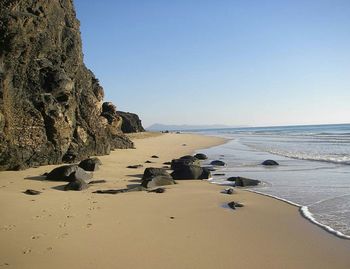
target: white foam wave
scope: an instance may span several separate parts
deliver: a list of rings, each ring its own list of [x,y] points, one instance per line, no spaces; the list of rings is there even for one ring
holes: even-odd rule
[[[273,198],[287,203],[298,207],[300,212],[302,216],[309,220],[311,222],[322,228],[328,232],[337,236],[344,239],[350,239],[350,236],[344,234],[339,231],[336,230],[331,227],[321,223],[322,222],[317,221],[313,214],[310,212],[308,207],[306,206],[302,206],[289,200],[285,199],[272,195],[264,193],[259,191],[253,190],[249,189],[251,190],[246,190],[255,193]]]

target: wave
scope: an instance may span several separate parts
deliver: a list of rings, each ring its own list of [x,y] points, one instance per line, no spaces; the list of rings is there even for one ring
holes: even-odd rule
[[[334,229],[333,228],[318,221],[310,211],[308,207],[309,206],[302,206],[286,199],[280,198],[280,197],[254,190],[250,189],[246,191],[248,191],[262,195],[276,199],[280,201],[282,201],[292,205],[298,207],[301,214],[301,215],[314,224],[315,224],[330,233],[344,239],[350,240],[350,235],[346,235]]]
[[[333,156],[321,155],[313,155],[305,153],[299,152],[288,152],[275,149],[261,148],[257,146],[247,143],[242,143],[245,145],[249,147],[271,153],[277,155],[294,159],[303,160],[324,162],[336,164],[350,165],[350,155],[342,154],[334,154]]]

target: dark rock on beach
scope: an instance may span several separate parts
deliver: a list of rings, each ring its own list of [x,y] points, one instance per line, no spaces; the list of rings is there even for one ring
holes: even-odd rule
[[[207,179],[211,177],[210,171],[202,167],[194,165],[187,165],[175,170],[171,173],[171,176],[176,180],[196,179]]]
[[[182,158],[178,159],[173,159],[171,163],[171,169],[175,170],[183,168],[185,166],[193,165],[200,166],[200,163],[198,159],[186,158]]]
[[[85,170],[86,171],[94,171],[98,170],[100,165],[102,165],[102,162],[97,158],[89,158],[80,162],[78,166]]]
[[[147,189],[141,186],[138,186],[138,187],[122,189],[116,189],[100,190],[95,191],[92,193],[105,194],[115,194],[131,192],[146,191]]]
[[[199,160],[195,157],[191,155],[186,155],[179,158],[180,159],[189,160],[193,162],[195,162]]]
[[[194,157],[200,160],[205,160],[209,158],[204,154],[202,153],[197,153],[199,154],[194,155]]]
[[[226,163],[220,160],[215,160],[210,163],[210,164],[214,166],[225,166],[226,164]]]
[[[93,180],[88,183],[89,185],[96,184],[105,183],[108,181],[104,180]]]
[[[64,188],[65,191],[70,191],[68,190],[77,191],[81,191],[87,189],[89,185],[82,179],[76,179],[73,181],[68,183]]]
[[[125,133],[131,133],[144,132],[145,130],[142,125],[141,121],[137,115],[133,113],[125,112],[121,111],[117,111],[117,113],[116,114],[122,118],[121,130]]]
[[[156,155],[152,155],[151,158],[158,158],[160,157]]]
[[[143,175],[142,180],[141,186],[146,187],[155,187],[159,186],[175,184],[174,180],[166,170],[162,168],[146,168]]]
[[[235,182],[235,186],[244,187],[251,186],[255,186],[261,183],[261,181],[253,179],[246,178],[242,177],[231,177],[226,180],[229,181]]]
[[[136,164],[138,165],[130,165],[126,167],[132,169],[142,168],[144,166],[140,164]]]
[[[233,202],[230,202],[227,204],[230,208],[235,210],[237,208],[243,207],[244,205],[240,203],[232,201]]]
[[[92,173],[87,172],[83,169],[81,168],[77,165],[63,165],[65,166],[61,166],[54,169],[46,175],[46,180],[55,181],[65,181],[72,182],[76,180],[77,179],[85,180],[86,181],[91,179],[92,177]]]
[[[46,180],[55,181],[71,181],[70,177],[71,175],[72,174],[79,169],[82,169],[77,165],[64,165],[54,169],[46,175]]]
[[[270,166],[274,166],[279,165],[279,163],[273,160],[266,160],[260,164],[263,164],[261,165]]]
[[[160,186],[171,185],[175,184],[175,182],[173,178],[169,175],[165,176],[165,175],[154,176],[151,180],[143,180],[141,186],[145,187],[146,188],[152,188]]]
[[[83,62],[82,45],[79,26],[72,0],[49,1],[45,0],[8,0],[0,1],[0,159],[0,170],[16,170],[34,166],[67,162],[74,162],[91,156],[109,154],[111,150],[118,148],[131,148],[134,144],[122,133],[123,125],[128,122],[109,106],[102,107],[104,92],[98,80]],[[131,122],[128,131],[135,127]],[[137,123],[138,131],[142,127]]]
[[[41,194],[41,192],[36,190],[31,189],[27,189],[27,190],[23,192],[24,194],[31,195],[37,195]]]
[[[157,189],[148,190],[148,192],[159,193],[164,193],[166,191],[165,188],[155,188]]]

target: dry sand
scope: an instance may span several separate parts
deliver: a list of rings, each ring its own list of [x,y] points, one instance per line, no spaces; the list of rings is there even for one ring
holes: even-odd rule
[[[198,149],[223,143],[223,139],[186,134],[174,134],[158,135],[141,135],[142,139],[135,138],[136,149],[114,151],[111,155],[101,157],[103,165],[99,171],[95,173],[94,179],[106,179],[107,183],[99,184],[81,192],[65,192],[60,190],[61,182],[46,182],[36,176],[50,170],[55,166],[48,166],[16,172],[0,172],[0,268],[131,268],[188,269],[202,268],[350,268],[350,241],[335,237],[301,217],[297,208],[271,198],[241,190],[232,195],[221,194],[222,187],[203,181],[180,181],[178,185],[168,186],[166,192],[161,194],[142,192],[126,193],[114,195],[91,193],[96,189],[119,188],[138,183],[139,176],[144,168],[127,170],[126,166],[133,164],[142,164],[146,167],[150,166],[161,167],[163,162]],[[246,206],[235,211],[222,206],[233,200],[241,202]],[[21,193],[28,188],[40,190],[44,193],[37,196],[31,196]],[[146,160],[154,161],[154,164],[144,164]],[[159,155],[158,159],[149,158],[152,155]]]

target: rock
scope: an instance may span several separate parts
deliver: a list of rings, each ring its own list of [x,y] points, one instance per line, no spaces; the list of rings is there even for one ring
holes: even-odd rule
[[[130,148],[134,145],[122,132],[122,118],[116,114],[104,116],[102,112],[102,104],[105,92],[94,75],[85,65],[83,61],[82,45],[79,26],[72,0],[49,1],[43,0],[0,1],[0,139],[0,170],[16,170],[40,165],[57,164],[64,162],[74,162],[91,156],[109,154],[111,150],[118,148]]]
[[[250,186],[255,186],[261,183],[261,181],[253,179],[246,178],[242,177],[231,177],[227,179],[227,181],[231,181],[235,182],[235,186],[245,187]]]
[[[141,186],[145,187],[149,187],[162,186],[161,184],[167,185],[174,184],[175,184],[174,180],[166,170],[162,168],[146,168],[143,175],[142,180]],[[154,181],[152,179],[156,178]],[[150,181],[153,181],[151,184]]]
[[[165,162],[162,164],[167,165],[171,165],[171,162]]]
[[[144,166],[140,164],[137,165],[130,165],[126,167],[132,169],[142,168]]]
[[[65,191],[70,191],[68,190],[76,191],[80,191],[84,190],[88,188],[88,184],[82,179],[76,179],[73,181],[68,183],[64,188]]]
[[[152,155],[154,156],[151,156],[151,158],[158,158],[160,157],[156,155]]]
[[[164,193],[166,191],[165,188],[157,188],[155,189],[149,190],[148,192],[160,193]]]
[[[89,185],[102,183],[106,183],[108,181],[104,180],[95,180],[91,181],[88,183]]]
[[[222,191],[221,192],[221,193],[228,194],[230,195],[234,193],[234,189],[232,188],[227,188]]]
[[[202,153],[197,153],[199,154],[194,155],[194,157],[200,160],[205,160],[209,158],[204,154]]]
[[[220,160],[215,160],[213,161],[209,164],[216,166],[225,166],[226,164],[226,163]]]
[[[261,165],[270,166],[279,165],[279,163],[273,160],[266,160],[260,164],[263,164]]]
[[[91,179],[92,177],[92,173],[87,172],[81,168],[77,165],[63,165],[65,166],[61,166],[54,169],[46,175],[46,180],[55,181],[66,181],[71,182],[76,180],[77,179],[81,179],[86,181]]]
[[[104,194],[115,194],[131,192],[146,191],[147,189],[141,186],[137,186],[139,187],[136,187],[128,189],[116,189],[102,190],[98,190],[93,192],[93,193]]]
[[[181,157],[178,159],[191,160],[193,162],[197,161],[199,160],[195,157],[191,155],[186,155]]]
[[[168,172],[165,169],[161,168],[157,168],[149,167],[144,170],[144,174],[143,175],[142,180],[150,180],[154,177],[159,176],[170,176]]]
[[[151,180],[144,180],[141,185],[142,186],[146,188],[152,188],[160,186],[171,185],[175,184],[175,182],[173,178],[169,175],[169,176],[168,176],[161,175],[153,177]]]
[[[171,173],[171,176],[176,180],[196,179],[206,179],[210,178],[211,174],[209,173],[211,172],[206,169],[199,166],[193,165],[187,165],[175,170]]]
[[[237,208],[245,206],[244,205],[240,203],[232,201],[233,202],[228,203],[228,205],[230,208],[235,210]]]
[[[145,130],[142,125],[141,121],[137,115],[133,113],[125,112],[121,111],[117,111],[116,114],[122,118],[122,121],[121,128],[124,133],[131,133],[144,132]]]
[[[153,162],[148,160],[146,161],[144,162],[146,163],[155,163]]]
[[[89,158],[80,162],[78,166],[85,170],[86,171],[94,171],[98,170],[100,165],[102,165],[102,162],[97,158]]]
[[[92,179],[93,175],[91,172],[88,172],[83,169],[79,167],[78,168],[78,169],[70,175],[68,181],[72,182],[76,180],[82,180],[86,182]]]
[[[195,159],[196,160],[189,158],[181,158],[179,159],[173,159],[171,163],[171,169],[174,170],[180,169],[184,167],[185,166],[193,165],[200,166],[200,164],[199,160]]]
[[[31,189],[27,189],[27,190],[22,193],[24,193],[28,195],[37,195],[41,194],[41,192],[36,190]]]
[[[72,179],[70,177],[74,172],[78,170],[78,165],[63,165],[65,166],[61,166],[54,169],[46,175],[46,180],[55,181],[72,181]]]
[[[215,176],[225,176],[225,173],[214,173],[216,174],[212,174]]]

